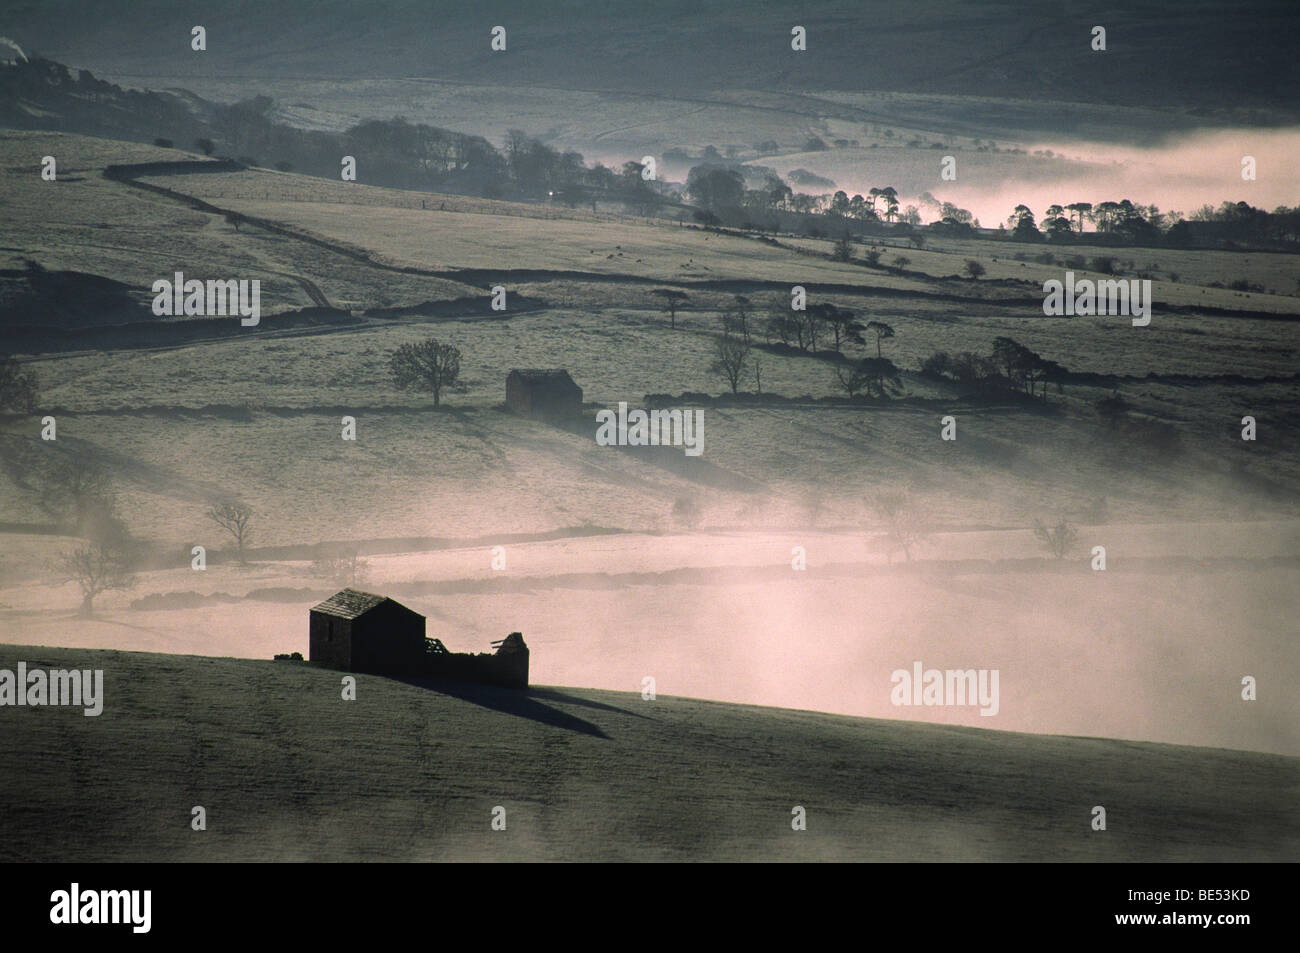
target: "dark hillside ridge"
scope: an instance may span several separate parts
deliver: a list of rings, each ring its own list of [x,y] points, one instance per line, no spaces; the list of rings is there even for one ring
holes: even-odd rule
[[[0,776],[0,861],[537,860],[1295,861],[1300,858],[1300,759],[1242,751],[999,731],[710,702],[663,695],[533,686],[526,691],[483,685],[421,683],[360,674],[355,702],[341,700],[340,672],[291,662],[0,645],[0,669],[103,669],[103,714],[87,718],[79,708],[0,707],[0,764],[23,766]],[[808,830],[795,834],[790,826],[792,804],[808,808]],[[206,808],[208,830],[197,834],[189,824],[194,804]],[[499,804],[509,813],[506,831],[491,830],[491,811]],[[1090,830],[1093,806],[1106,807],[1109,830]]]
[[[876,90],[1186,108],[1209,119],[1220,109],[1241,115],[1243,102],[1259,109],[1261,123],[1273,109],[1294,120],[1300,100],[1300,60],[1294,54],[1298,9],[1293,0],[1188,0],[1180,5],[1157,0],[959,2],[951,0],[866,5],[848,0],[821,0],[795,6],[775,0],[671,0],[647,5],[636,0],[533,2],[529,0],[488,0],[476,4],[399,0],[366,4],[297,0],[261,5],[221,1],[203,5],[202,17],[167,0],[110,0],[88,6],[75,0],[47,0],[34,9],[27,5],[0,10],[0,34],[16,40],[30,56],[52,57],[98,72],[135,76],[339,79],[418,76],[472,83],[618,90],[687,96],[709,89]],[[190,50],[190,28],[201,19],[209,37],[206,53]],[[490,28],[498,24],[507,27],[507,51],[489,51]],[[808,30],[807,52],[791,51],[791,28],[799,24]],[[1107,51],[1090,49],[1092,26],[1107,28]]]

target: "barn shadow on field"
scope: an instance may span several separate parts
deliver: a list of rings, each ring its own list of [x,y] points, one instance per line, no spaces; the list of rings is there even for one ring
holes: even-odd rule
[[[530,687],[527,693],[533,698],[545,698],[564,703],[628,716],[641,719],[648,719],[648,716],[612,705],[566,694],[558,689],[539,687]]]
[[[603,730],[594,724],[540,701],[542,697],[558,702],[577,704],[614,711],[618,709],[565,695],[553,690],[515,689],[439,678],[395,677],[396,681],[433,691],[498,712],[535,721],[549,726],[611,740]]]

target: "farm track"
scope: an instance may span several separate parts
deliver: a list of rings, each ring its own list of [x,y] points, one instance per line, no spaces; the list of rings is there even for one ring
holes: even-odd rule
[[[316,284],[303,276],[287,272],[276,272],[295,281],[303,288],[315,306],[319,307],[336,310]]]

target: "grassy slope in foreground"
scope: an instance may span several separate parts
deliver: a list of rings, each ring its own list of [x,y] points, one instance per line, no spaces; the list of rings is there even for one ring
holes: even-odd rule
[[[666,698],[650,702],[632,694],[536,687],[526,694],[468,686],[425,687],[362,675],[356,702],[341,701],[339,674],[298,664],[199,657],[0,646],[0,667],[103,668],[106,704],[97,719],[70,708],[2,708],[0,738],[0,861],[587,859],[668,860],[1296,860],[1300,853],[1296,807],[1300,762],[1286,757],[1213,749],[987,731]],[[490,812],[496,804],[507,808],[507,831],[490,831]],[[1109,830],[1090,831],[1092,806],[1106,806]],[[807,807],[808,831],[791,831],[791,806]],[[208,831],[190,830],[191,806],[207,809]]]

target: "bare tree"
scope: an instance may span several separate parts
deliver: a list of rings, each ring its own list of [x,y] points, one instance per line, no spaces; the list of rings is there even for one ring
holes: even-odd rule
[[[452,345],[440,344],[434,337],[424,341],[400,346],[390,358],[390,370],[397,386],[402,389],[409,389],[432,394],[435,407],[439,406],[442,391],[455,385],[459,377],[461,355],[459,349]]]
[[[56,560],[55,569],[69,581],[77,582],[83,594],[83,599],[80,609],[81,614],[87,616],[93,614],[93,599],[104,591],[130,589],[135,583],[135,578],[131,571],[131,563],[127,549],[109,542],[99,541],[79,547]]]
[[[881,346],[882,339],[893,338],[895,335],[894,329],[886,323],[874,320],[868,322],[865,329],[875,334],[877,342],[877,358],[882,357]]]
[[[737,327],[746,345],[751,344],[750,331],[750,316],[754,309],[752,301],[746,296],[737,294],[734,299],[735,303],[731,310],[734,315]]]
[[[740,337],[733,335],[729,327],[715,341],[715,359],[710,366],[710,371],[724,376],[729,384],[733,394],[737,393],[740,380],[748,361],[750,346]]]
[[[860,371],[859,364],[855,363],[849,365],[837,364],[834,368],[834,374],[836,382],[840,388],[844,390],[850,398],[856,397],[856,393],[866,388],[868,382]]]
[[[814,306],[806,309],[802,314],[804,330],[804,338],[807,350],[815,353],[817,349],[817,340],[820,333],[824,330],[825,320],[824,310]]]
[[[871,505],[876,516],[884,525],[886,538],[890,546],[890,559],[894,551],[900,549],[904,552],[905,560],[910,562],[911,551],[928,537],[929,531],[925,525],[918,505],[907,490],[880,490],[874,495]]]
[[[1062,518],[1055,527],[1049,527],[1040,520],[1034,520],[1034,536],[1058,559],[1062,559],[1076,544],[1078,534],[1076,529]]]
[[[788,304],[778,303],[772,308],[767,324],[768,340],[778,339],[783,345],[805,349],[806,326],[801,313],[790,310]]]
[[[245,544],[251,536],[250,522],[253,515],[252,509],[243,503],[223,503],[211,507],[205,515],[232,535],[237,545],[240,564],[246,564],[245,553]]]
[[[111,482],[105,469],[95,461],[82,457],[52,463],[47,472],[48,487],[46,496],[50,504],[57,510],[75,516],[94,499],[112,499]]]

